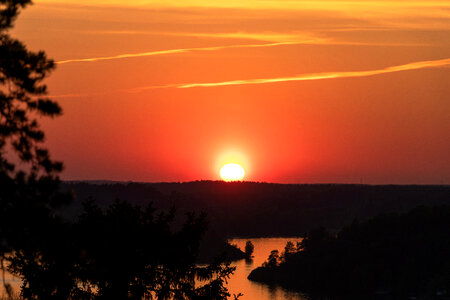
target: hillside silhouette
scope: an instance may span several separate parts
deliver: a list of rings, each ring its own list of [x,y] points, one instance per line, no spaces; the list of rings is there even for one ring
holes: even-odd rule
[[[189,211],[207,212],[210,229],[219,235],[231,237],[242,236],[293,236],[305,233],[318,226],[323,226],[334,233],[357,218],[363,220],[381,213],[405,212],[419,205],[430,205],[450,204],[450,186],[438,185],[429,186],[417,185],[359,185],[337,184],[282,184],[246,182],[196,181],[195,182],[173,183],[64,182],[63,189],[73,192],[75,200],[69,211],[64,212],[68,215],[77,215],[82,201],[90,197],[94,198],[100,206],[106,206],[116,199],[128,201],[134,204],[143,205],[153,202],[154,207],[165,211],[175,206],[179,215]]]

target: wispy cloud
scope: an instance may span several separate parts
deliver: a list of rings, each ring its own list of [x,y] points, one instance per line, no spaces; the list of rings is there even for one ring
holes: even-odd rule
[[[304,74],[288,77],[267,78],[251,79],[247,79],[228,81],[204,83],[175,84],[169,85],[144,87],[128,90],[130,92],[137,92],[149,89],[166,88],[180,88],[211,87],[238,85],[248,85],[263,84],[296,81],[306,81],[328,79],[372,76],[377,75],[402,71],[422,69],[429,68],[442,67],[450,65],[450,58],[445,59],[422,61],[400,65],[387,67],[382,69],[361,71],[332,72],[314,73]]]
[[[315,37],[305,38],[301,40],[297,40],[291,39],[292,35],[278,35],[266,36],[263,34],[222,34],[222,36],[241,38],[246,37],[250,39],[264,39],[268,41],[273,38],[275,41],[277,36],[281,41],[259,44],[244,44],[220,46],[204,47],[184,48],[134,53],[122,54],[111,56],[107,56],[87,58],[79,58],[57,61],[56,64],[64,64],[80,62],[95,62],[109,60],[113,60],[144,57],[163,55],[178,54],[193,52],[197,52],[216,51],[228,49],[247,48],[260,48],[293,45],[348,45],[371,46],[397,46],[406,47],[431,46],[428,44],[420,43],[390,43],[347,41],[339,41],[331,39]],[[213,34],[205,34],[203,35],[213,36]],[[218,33],[217,36],[221,36]]]
[[[229,39],[235,39],[250,40],[270,42],[310,42],[314,41],[319,42],[326,40],[322,37],[319,37],[310,32],[270,32],[266,31],[260,32],[246,32],[242,31],[234,32],[163,32],[157,31],[135,30],[83,30],[78,32],[86,34],[121,35],[150,35],[173,36],[187,37],[204,38]]]
[[[92,97],[96,96],[109,95],[119,92],[122,92],[119,90],[110,90],[101,92],[83,93],[73,93],[54,95],[48,95],[47,97],[54,99],[76,98],[85,98]]]
[[[383,9],[390,8],[401,8],[444,7],[449,7],[450,5],[447,0],[427,1],[423,0],[401,1],[376,1],[370,0],[366,1],[362,0],[357,1],[353,0],[338,1],[332,0],[298,0],[294,1],[290,0],[248,0],[244,1],[240,0],[213,1],[209,0],[132,0],[128,1],[118,0],[97,0],[94,5],[101,6],[136,7],[153,8],[178,8],[182,7],[189,8],[193,7],[208,8],[230,8],[253,9],[272,9],[295,10],[339,10],[344,11],[350,8],[363,10],[368,7]],[[85,5],[93,5],[91,0],[38,0],[39,3]]]
[[[139,87],[130,89],[110,90],[106,92],[71,94],[51,95],[50,98],[71,98],[90,97],[100,95],[119,93],[139,93],[148,90],[159,89],[176,88],[181,89],[207,87],[215,87],[239,85],[250,85],[276,83],[298,81],[306,81],[330,79],[345,78],[365,77],[403,71],[443,67],[450,65],[450,58],[445,58],[445,59],[422,61],[414,62],[406,64],[388,67],[381,69],[361,71],[329,72],[301,74],[296,76],[286,77],[247,79],[229,81],[202,83],[166,84],[168,85],[151,86]]]
[[[309,40],[295,41],[279,42],[259,44],[247,44],[235,45],[217,46],[209,47],[187,48],[174,49],[155,51],[138,53],[122,54],[113,56],[109,56],[88,58],[82,58],[62,60],[55,63],[59,64],[63,64],[79,62],[92,62],[108,60],[113,60],[129,58],[145,57],[152,56],[163,55],[176,54],[199,51],[216,51],[225,49],[242,48],[253,48],[272,47],[284,45],[307,44],[316,44],[325,43],[325,39],[311,39]]]

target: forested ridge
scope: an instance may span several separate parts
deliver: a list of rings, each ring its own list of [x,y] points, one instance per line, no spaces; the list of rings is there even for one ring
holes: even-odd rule
[[[360,185],[338,184],[281,184],[250,182],[197,181],[181,183],[129,183],[107,182],[94,183],[90,182],[65,182],[63,188],[72,192],[76,199],[71,211],[77,211],[80,207],[76,205],[88,197],[93,197],[101,205],[106,205],[117,198],[136,204],[145,205],[151,201],[157,209],[168,210],[174,205],[179,213],[187,211],[202,211],[207,213],[211,231],[229,236],[293,236],[304,233],[318,226],[323,226],[332,231],[336,232],[355,218],[365,219],[381,213],[396,212],[404,212],[420,205],[429,205],[450,204],[450,186],[440,185]]]

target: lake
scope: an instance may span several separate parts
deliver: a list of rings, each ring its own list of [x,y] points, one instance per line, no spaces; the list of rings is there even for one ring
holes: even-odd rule
[[[236,267],[236,271],[231,277],[228,283],[228,287],[231,295],[240,293],[244,294],[238,299],[243,300],[308,300],[307,297],[297,292],[289,291],[280,287],[274,287],[250,281],[247,278],[251,271],[262,264],[267,258],[271,250],[277,249],[281,252],[288,241],[296,242],[301,240],[301,238],[294,237],[292,238],[254,238],[242,239],[240,238],[230,239],[229,242],[236,245],[243,250],[247,241],[251,241],[254,246],[253,260],[249,262],[245,260],[241,260],[233,263],[232,265]],[[17,278],[13,278],[10,274],[6,274],[6,282],[10,283],[15,289],[15,291],[18,291],[21,283]],[[2,286],[0,289],[0,294],[4,293]]]
[[[272,250],[279,250],[280,255],[288,241],[296,242],[302,239],[297,237],[293,237],[291,238],[251,238],[245,239],[237,238],[228,240],[230,243],[235,244],[242,250],[244,250],[246,241],[251,241],[254,246],[253,260],[249,262],[242,260],[233,263],[232,265],[236,267],[236,271],[231,277],[229,281],[228,288],[231,295],[241,293],[244,295],[238,299],[243,300],[249,300],[253,299],[260,300],[309,300],[306,296],[294,291],[290,291],[280,287],[271,287],[267,285],[251,281],[247,279],[248,276],[252,270],[260,266],[267,258]]]

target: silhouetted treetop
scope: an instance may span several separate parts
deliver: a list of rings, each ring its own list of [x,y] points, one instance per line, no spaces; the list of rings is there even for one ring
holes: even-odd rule
[[[5,153],[9,144],[15,151],[21,161],[28,164],[32,174],[42,171],[48,174],[62,170],[62,163],[51,160],[47,149],[42,146],[45,136],[39,125],[37,118],[41,116],[53,117],[61,114],[61,106],[47,97],[47,88],[43,81],[55,66],[54,62],[46,57],[45,51],[30,52],[23,43],[11,37],[7,31],[11,27],[21,8],[31,3],[31,1],[3,0],[0,3],[0,86],[0,171],[11,176],[15,175],[15,165],[10,156],[6,157]]]
[[[245,253],[247,257],[247,259],[251,259],[252,257],[253,251],[254,253],[254,246],[252,242],[251,241],[247,241],[245,245]]]
[[[32,2],[28,0],[0,0],[0,259],[8,263],[0,265],[2,269],[8,266],[20,273],[25,285],[38,278],[42,287],[48,281],[57,286],[66,286],[62,281],[66,278],[61,270],[65,265],[55,265],[49,257],[57,257],[59,252],[68,241],[63,238],[54,239],[65,235],[65,226],[56,215],[54,209],[70,201],[70,196],[59,192],[58,172],[62,170],[63,164],[51,159],[48,151],[43,144],[45,136],[37,120],[42,117],[53,117],[61,114],[60,106],[46,96],[47,88],[43,81],[54,68],[54,62],[46,57],[44,51],[32,52],[22,42],[10,36],[9,31],[21,10]],[[24,289],[23,298],[30,299]],[[9,291],[9,286],[4,287]]]
[[[19,10],[32,3],[32,1],[30,0],[0,0],[0,34],[3,30],[11,28],[13,24],[13,23],[17,17],[19,12]]]

